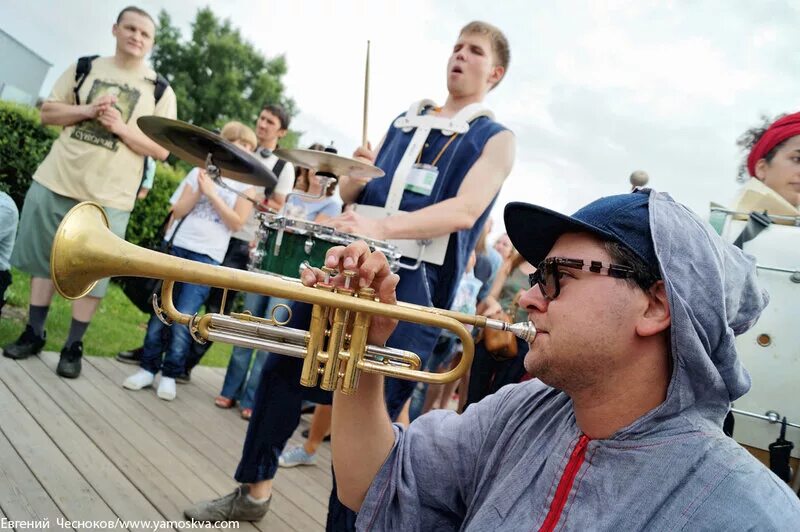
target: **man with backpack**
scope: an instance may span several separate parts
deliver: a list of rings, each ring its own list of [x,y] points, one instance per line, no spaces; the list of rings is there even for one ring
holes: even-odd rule
[[[176,97],[165,79],[157,75],[144,61],[154,45],[155,21],[146,11],[133,6],[124,8],[111,29],[117,44],[112,57],[83,57],[62,74],[41,110],[42,123],[63,126],[60,135],[35,173],[21,212],[19,230],[11,261],[12,265],[32,275],[28,325],[16,341],[4,347],[4,357],[22,359],[40,352],[46,343],[44,326],[54,292],[49,266],[50,250],[55,232],[66,213],[79,202],[90,200],[104,206],[112,232],[123,238],[140,185],[145,156],[165,160],[169,152],[144,135],[136,124],[137,117],[149,115],[176,118]],[[83,349],[82,338],[96,309],[108,286],[108,279],[97,284],[90,294],[72,303],[72,321],[57,369],[59,376],[74,378],[80,374]]]

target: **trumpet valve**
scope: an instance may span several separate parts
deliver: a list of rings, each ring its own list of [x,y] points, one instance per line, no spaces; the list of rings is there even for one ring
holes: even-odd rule
[[[352,281],[358,274],[358,272],[354,270],[345,270],[344,269],[343,274],[345,277],[345,282],[344,287],[347,288],[351,288]]]
[[[324,278],[323,283],[327,285],[330,284],[330,279],[338,274],[338,272],[336,269],[324,266],[321,269],[325,275]]]
[[[375,289],[368,287],[364,287],[359,290],[357,294],[359,298],[363,299],[367,299],[374,300],[375,298]]]

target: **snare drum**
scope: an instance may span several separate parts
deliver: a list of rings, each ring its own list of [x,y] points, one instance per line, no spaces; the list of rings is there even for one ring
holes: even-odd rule
[[[770,412],[775,412],[792,423],[800,424],[800,324],[797,319],[800,303],[800,227],[773,223],[751,240],[743,244],[744,251],[756,257],[759,282],[769,293],[770,301],[757,322],[749,331],[737,337],[736,348],[742,362],[752,377],[752,388],[746,395],[735,401],[734,408],[763,416]],[[735,413],[734,438],[744,445],[764,450],[779,437],[780,424]],[[747,225],[747,221],[734,218],[731,213],[722,211],[712,212],[711,221],[726,241],[733,242]],[[786,438],[796,444],[791,455],[796,458],[800,457],[800,429],[788,426]]]
[[[323,265],[327,251],[332,247],[340,245],[345,246],[357,240],[364,240],[373,251],[382,251],[394,272],[398,267],[401,254],[396,247],[388,243],[338,231],[328,226],[283,216],[261,215],[261,223],[257,233],[259,242],[252,254],[249,269],[258,272],[299,279],[300,272],[305,265],[309,265],[319,267]]]

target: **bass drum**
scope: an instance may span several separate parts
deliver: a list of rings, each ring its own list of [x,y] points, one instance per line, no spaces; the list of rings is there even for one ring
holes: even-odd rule
[[[736,343],[738,354],[752,378],[752,389],[734,403],[733,409],[763,416],[773,412],[795,424],[800,424],[800,322],[797,317],[800,304],[800,226],[784,225],[773,223],[743,245],[744,251],[756,257],[758,276],[761,284],[769,293],[770,301],[756,324],[747,332],[737,337]],[[763,460],[770,444],[780,435],[780,424],[735,413],[734,438]],[[726,240],[733,243],[748,224],[747,220],[724,211],[715,213],[712,209],[711,222]],[[786,432],[786,439],[794,443],[793,458],[800,458],[800,429],[789,426]],[[797,471],[797,462],[793,461],[794,470]]]

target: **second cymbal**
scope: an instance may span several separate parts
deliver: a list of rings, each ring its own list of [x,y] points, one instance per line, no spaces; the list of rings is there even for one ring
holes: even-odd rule
[[[330,152],[302,149],[278,149],[273,153],[278,157],[297,166],[313,169],[317,172],[329,173],[338,176],[344,175],[361,178],[380,177],[385,175],[384,171],[377,167],[358,160],[341,156]]]

